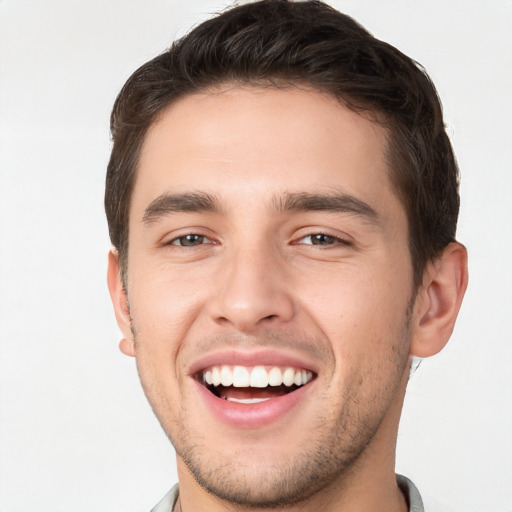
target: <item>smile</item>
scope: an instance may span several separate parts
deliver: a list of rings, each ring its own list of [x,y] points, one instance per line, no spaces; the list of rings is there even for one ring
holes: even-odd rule
[[[288,394],[309,383],[314,377],[313,372],[301,368],[270,366],[259,366],[249,367],[237,365],[233,366],[225,365],[216,365],[201,371],[198,376],[198,380],[212,393],[219,398],[229,401],[247,405],[263,402]]]

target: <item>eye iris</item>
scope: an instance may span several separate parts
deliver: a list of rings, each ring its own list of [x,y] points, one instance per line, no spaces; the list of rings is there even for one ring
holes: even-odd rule
[[[179,238],[180,245],[185,246],[192,246],[199,245],[203,242],[204,238],[204,236],[196,234],[189,234],[191,235],[186,235]]]
[[[322,234],[316,234],[311,236],[312,244],[315,245],[326,245],[333,244],[335,241],[334,237],[328,235]]]

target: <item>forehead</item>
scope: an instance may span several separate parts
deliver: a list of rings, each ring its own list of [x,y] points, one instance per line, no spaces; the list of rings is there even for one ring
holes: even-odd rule
[[[347,108],[331,95],[317,91],[294,88],[279,89],[274,87],[234,87],[207,93],[188,95],[169,106],[149,129],[142,148],[132,201],[132,211],[142,208],[163,193],[180,193],[198,189],[224,196],[246,200],[267,195],[277,196],[283,193],[322,192],[340,189],[369,201],[378,209],[382,203],[394,196],[388,174],[387,149],[387,132],[383,127]]]

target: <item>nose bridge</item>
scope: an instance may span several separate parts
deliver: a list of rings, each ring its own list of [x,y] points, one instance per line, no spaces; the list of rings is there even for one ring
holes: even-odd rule
[[[225,272],[215,300],[215,305],[212,312],[216,321],[230,324],[242,332],[248,332],[265,322],[288,321],[293,315],[293,302],[288,289],[285,269],[278,250],[270,244],[252,240],[227,251],[223,265]]]

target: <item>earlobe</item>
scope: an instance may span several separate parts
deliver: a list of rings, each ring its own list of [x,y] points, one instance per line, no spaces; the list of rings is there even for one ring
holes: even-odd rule
[[[462,244],[455,242],[448,245],[436,260],[429,264],[425,270],[423,283],[416,299],[413,319],[414,323],[412,340],[410,350],[411,355],[423,358],[431,356],[440,351],[446,344],[451,336],[468,282],[467,257],[467,251]]]
[[[129,340],[125,339],[127,338],[123,338],[120,340],[119,347],[120,351],[125,355],[132,357],[135,357],[135,348],[133,339]]]
[[[131,325],[131,320],[127,297],[121,278],[119,263],[119,259],[117,251],[111,250],[108,256],[108,272],[107,276],[108,286],[115,313],[116,318],[118,325],[121,330],[123,337],[119,344],[119,347],[122,353],[129,356],[135,356],[135,345]]]

